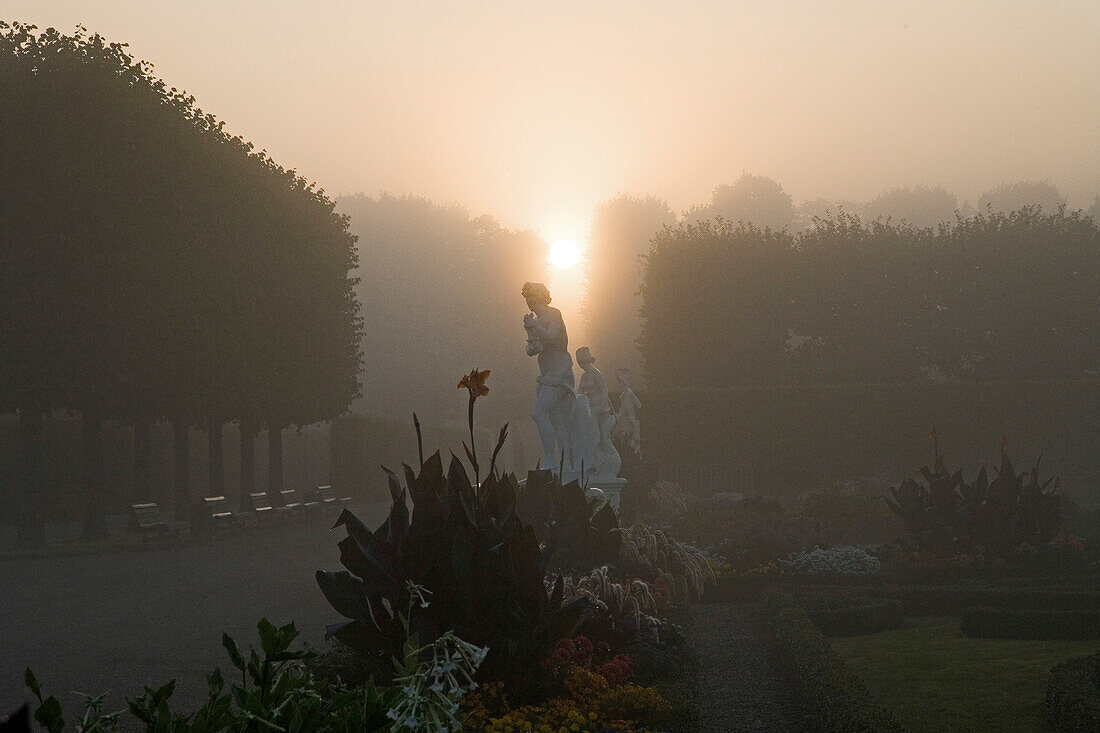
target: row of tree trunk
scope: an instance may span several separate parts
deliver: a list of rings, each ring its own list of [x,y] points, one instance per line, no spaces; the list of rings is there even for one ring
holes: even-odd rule
[[[32,408],[20,411],[20,431],[22,480],[27,498],[18,513],[20,545],[41,546],[46,543],[45,530],[46,465],[42,435],[42,412]],[[102,418],[93,406],[81,411],[81,431],[83,462],[82,481],[87,499],[82,540],[107,539],[106,511],[109,500],[105,479],[102,427]],[[173,443],[174,511],[177,519],[187,518],[191,507],[190,470],[190,424],[176,420],[172,423]],[[133,427],[132,477],[131,498],[136,501],[146,500],[151,496],[149,454],[150,421],[140,420]],[[251,509],[250,494],[256,492],[255,461],[255,441],[260,429],[255,423],[245,422],[240,425],[240,483],[238,501],[239,511]],[[209,426],[207,431],[209,480],[205,496],[225,496],[223,441],[223,425],[217,422]],[[268,426],[269,478],[267,492],[273,495],[283,489],[282,429]]]

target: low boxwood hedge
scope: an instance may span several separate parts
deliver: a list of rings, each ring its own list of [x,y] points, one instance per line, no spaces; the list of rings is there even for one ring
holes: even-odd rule
[[[1058,610],[1035,610],[1004,608],[979,607],[965,609],[961,615],[960,629],[964,635],[976,638],[1039,640],[1079,640],[1100,638],[1100,611]]]
[[[799,603],[806,611],[810,619],[825,636],[853,636],[870,634],[885,630],[900,628],[905,618],[902,602],[893,599],[875,598],[833,599],[814,599],[807,604]]]
[[[824,733],[897,733],[905,730],[892,714],[873,699],[860,679],[838,656],[804,610],[796,606],[782,605],[782,596],[772,596],[776,613],[774,627],[780,655],[792,683],[802,696],[805,708],[809,711],[808,730]]]
[[[1058,733],[1078,733],[1100,731],[1100,652],[1088,657],[1074,658],[1056,666],[1051,671],[1047,685],[1046,701],[1052,729]]]

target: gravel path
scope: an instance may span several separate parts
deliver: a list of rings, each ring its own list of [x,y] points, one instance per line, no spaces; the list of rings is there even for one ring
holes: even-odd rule
[[[766,620],[753,604],[702,604],[693,608],[688,640],[696,659],[697,669],[696,703],[699,709],[698,733],[727,733],[732,731],[793,732],[804,730],[793,695],[780,676],[774,641]]]
[[[278,625],[294,621],[304,642],[321,643],[325,625],[340,620],[319,592],[314,579],[316,569],[339,569],[338,542],[344,531],[327,532],[332,520],[253,529],[239,535],[144,551],[116,552],[97,555],[0,561],[0,713],[31,699],[23,684],[23,669],[30,665],[47,691],[60,697],[72,718],[81,703],[70,692],[109,693],[106,706],[109,710],[125,708],[124,698],[140,694],[143,685],[159,685],[176,678],[173,709],[192,711],[205,699],[205,674],[215,666],[230,667],[220,641],[223,629],[243,646],[258,645],[255,622],[265,616]],[[357,508],[360,516],[372,527],[385,516],[386,505]]]

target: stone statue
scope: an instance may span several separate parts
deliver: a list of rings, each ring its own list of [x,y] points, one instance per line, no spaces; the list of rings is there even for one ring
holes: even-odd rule
[[[620,387],[620,400],[618,409],[615,415],[613,429],[613,436],[622,445],[626,445],[637,457],[641,457],[640,444],[640,429],[637,417],[637,413],[641,406],[640,401],[628,384],[628,370],[622,369],[616,372],[616,377]]]
[[[561,467],[563,473],[577,474],[591,470],[595,443],[587,397],[577,394],[574,388],[573,364],[568,349],[567,331],[560,311],[550,306],[551,298],[548,288],[544,284],[528,282],[524,286],[522,292],[530,312],[524,316],[523,323],[527,334],[526,353],[530,356],[537,356],[540,372],[537,379],[536,400],[532,416],[538,430],[543,449],[543,466],[557,471]]]
[[[587,397],[592,420],[593,433],[596,437],[592,480],[596,482],[617,477],[622,464],[621,458],[612,443],[611,433],[615,418],[612,414],[606,381],[600,370],[595,367],[595,359],[592,355],[589,347],[582,347],[576,351],[576,363],[584,370],[579,380],[578,391]]]

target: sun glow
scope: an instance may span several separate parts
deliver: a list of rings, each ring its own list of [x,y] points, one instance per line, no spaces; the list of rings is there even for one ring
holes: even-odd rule
[[[559,239],[551,247],[549,258],[551,263],[557,267],[563,269],[568,269],[573,267],[580,261],[580,250],[577,244],[571,240],[567,239]]]

